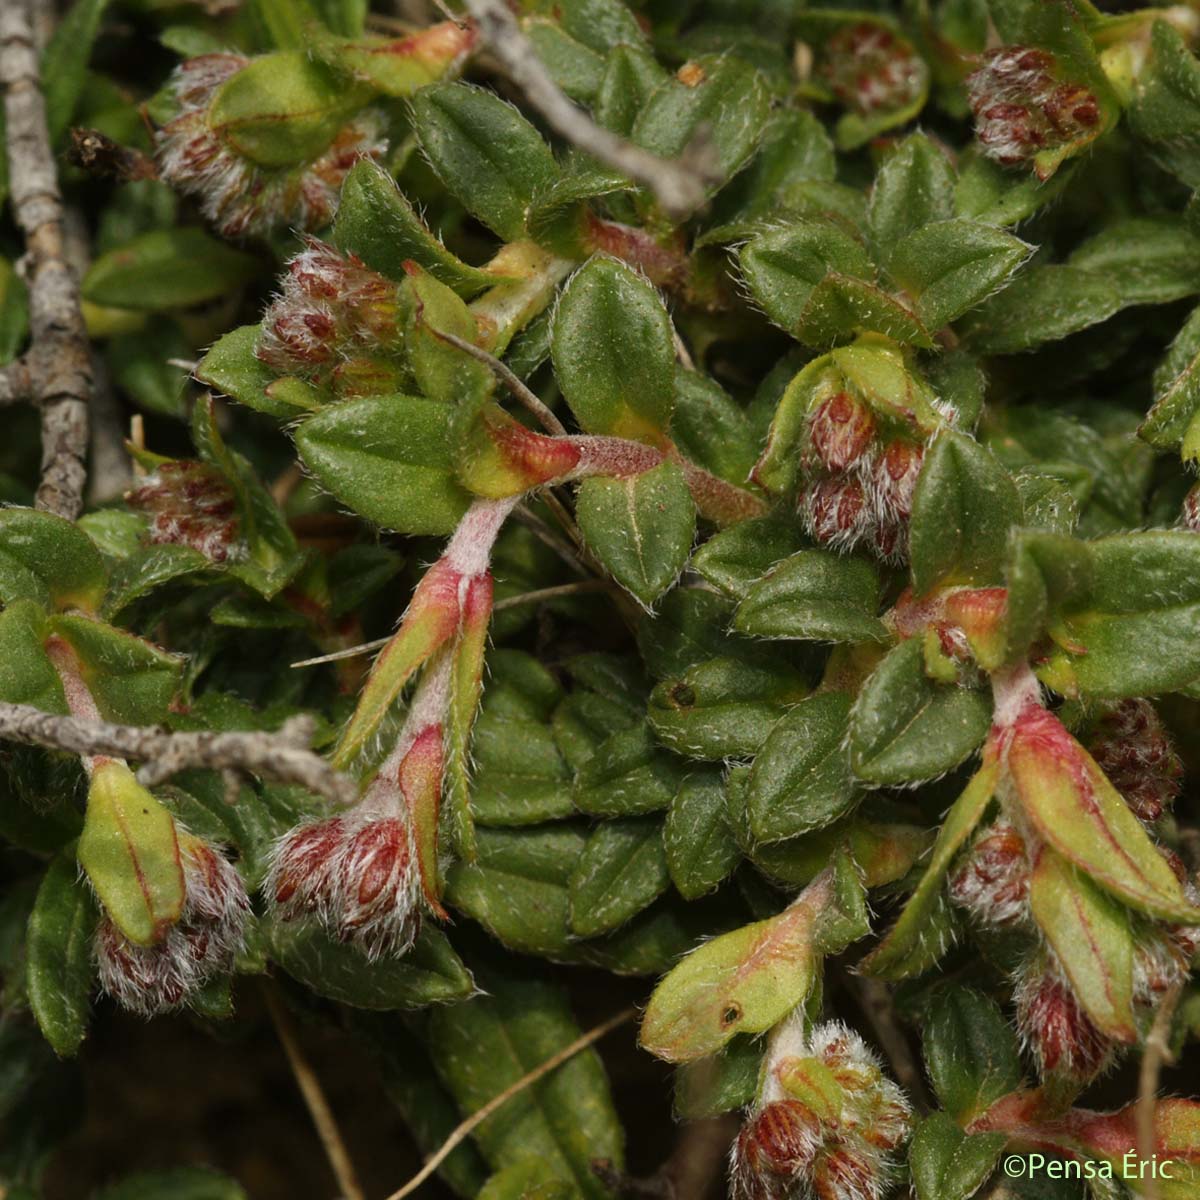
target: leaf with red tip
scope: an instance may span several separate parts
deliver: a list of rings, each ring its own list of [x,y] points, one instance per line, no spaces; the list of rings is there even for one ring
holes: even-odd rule
[[[409,678],[429,657],[456,632],[459,621],[459,587],[462,575],[442,559],[429,570],[419,584],[399,630],[375,661],[354,713],[344,730],[333,752],[333,764],[343,770],[350,765],[374,735]]]
[[[868,973],[885,978],[903,978],[913,971],[930,916],[936,908],[941,895],[943,880],[954,857],[978,824],[991,801],[999,776],[999,766],[993,756],[986,754],[984,763],[951,808],[944,820],[932,853],[929,865],[896,923],[878,947],[864,960],[862,967]]]
[[[1188,903],[1179,880],[1151,841],[1144,828],[1091,757],[1053,714],[1034,706],[1018,717],[1007,758],[1009,770],[1023,810],[1042,836],[1057,851],[1107,891],[1136,908],[1161,918],[1189,924],[1200,923],[1200,912]]]
[[[447,919],[447,914],[440,903],[441,887],[437,861],[438,822],[444,755],[441,725],[431,725],[420,732],[399,766],[399,785],[408,806],[422,891],[429,906],[440,919]]]

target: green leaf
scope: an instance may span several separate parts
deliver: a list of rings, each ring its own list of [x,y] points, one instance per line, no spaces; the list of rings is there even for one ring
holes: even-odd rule
[[[972,316],[966,327],[970,350],[984,354],[1011,354],[1030,350],[1044,343],[1056,341],[1106,320],[1124,306],[1125,301],[1119,289],[1104,274],[1064,265],[1038,265],[1027,270],[1005,290],[982,305]]]
[[[26,988],[31,1009],[44,1036],[60,1056],[74,1056],[86,1035],[92,982],[92,938],[97,913],[89,887],[80,878],[74,851],[63,850],[51,862],[40,885],[28,925],[26,939]]]
[[[411,368],[423,396],[450,404],[459,403],[468,411],[491,392],[494,382],[490,369],[458,348],[437,337],[437,332],[447,332],[474,344],[479,338],[478,324],[463,300],[449,287],[423,271],[414,269],[409,280],[414,302],[407,324],[406,337]]]
[[[744,408],[738,404],[711,378],[681,366],[676,369],[675,400],[670,429],[672,440],[684,458],[735,484],[744,484],[749,477],[759,452],[759,433],[752,428]]]
[[[212,571],[212,564],[202,553],[188,546],[163,544],[141,547],[117,566],[114,570],[103,608],[104,616],[113,618],[129,605],[169,582]]]
[[[488,271],[469,266],[448,250],[430,230],[387,172],[370,158],[362,158],[350,171],[343,184],[333,234],[334,243],[343,251],[353,253],[372,269],[399,283],[406,279],[405,262],[416,262],[438,280],[468,299],[505,278]]]
[[[370,396],[344,402],[311,418],[298,428],[294,437],[302,459],[319,481],[338,499],[375,524],[412,533],[442,534],[452,532],[469,503],[469,496],[455,480],[448,408],[442,402],[407,396]]]
[[[775,725],[755,759],[748,781],[746,804],[751,833],[755,839],[767,842],[777,841],[825,827],[848,813],[861,793],[851,773],[846,741],[852,699],[845,692],[821,692],[802,701]]]
[[[917,1200],[965,1200],[975,1194],[991,1173],[1008,1140],[1005,1133],[966,1134],[947,1113],[935,1112],[922,1120],[915,1130],[909,1149],[909,1165]]]
[[[769,113],[769,97],[758,72],[747,62],[733,55],[723,57],[703,56],[690,65],[703,72],[703,79],[693,86],[671,77],[655,91],[636,119],[631,132],[632,141],[665,158],[679,157],[703,128],[705,141],[715,158],[717,174],[722,181],[731,177],[748,161],[764,131]]]
[[[863,962],[863,970],[886,979],[906,978],[928,969],[947,948],[946,934],[953,928],[942,885],[953,859],[978,825],[992,800],[999,775],[997,763],[985,759],[984,765],[973,777],[944,818],[925,871],[895,924],[880,944]]]
[[[954,215],[954,171],[946,151],[923,134],[912,134],[894,146],[884,159],[878,171],[870,194],[868,216],[873,241],[885,257],[908,235],[931,223],[946,221]]]
[[[758,581],[778,563],[801,549],[803,538],[795,522],[769,516],[743,521],[717,533],[697,549],[689,565],[709,583],[736,598],[744,599]]]
[[[87,81],[88,63],[108,0],[76,0],[67,14],[57,25],[42,57],[41,77],[44,81],[46,120],[51,143],[58,145],[69,126]]]
[[[590,478],[579,486],[576,504],[576,517],[589,549],[614,578],[644,605],[649,606],[672,585],[689,558],[695,533],[696,511],[683,472],[675,463],[664,462],[659,466],[635,476],[620,478]]]
[[[1148,532],[1123,534],[1097,540],[1089,545],[1092,576],[1086,607],[1077,608],[1062,622],[1060,658],[1068,663],[1080,690],[1090,696],[1113,698],[1150,695],[1175,690],[1200,676],[1200,541],[1188,532]]]
[[[292,167],[316,158],[324,152],[347,120],[362,107],[370,92],[311,55],[307,45],[302,49],[293,49],[256,57],[218,88],[206,113],[208,126],[237,153],[266,168]]]
[[[1200,239],[1177,217],[1129,217],[1112,223],[1078,247],[1070,256],[1069,265],[1100,274],[1120,291],[1124,304],[1163,304],[1194,294],[1200,289]]]
[[[8,258],[0,257],[0,365],[6,365],[16,358],[25,343],[29,328],[29,314],[28,289]],[[4,191],[2,178],[0,178],[0,198]],[[0,137],[3,133],[3,122],[0,120]]]
[[[489,91],[462,83],[446,83],[424,88],[412,98],[413,128],[430,163],[446,187],[471,213],[507,242],[519,239],[524,232],[527,213],[535,192],[549,184],[558,171],[551,151],[539,133],[517,110]]]
[[[638,815],[667,809],[677,788],[680,772],[677,763],[657,747],[646,724],[639,720],[633,727],[616,731],[600,741],[585,762],[578,768],[573,793],[575,807],[591,815],[613,817]]]
[[[575,1188],[555,1174],[552,1166],[540,1158],[521,1158],[490,1177],[477,1195],[477,1200],[561,1200],[570,1200],[578,1194]]]
[[[510,830],[478,828],[476,860],[472,863],[455,862],[447,872],[445,897],[448,904],[476,920],[496,938],[514,950],[562,959],[570,959],[569,883],[576,862],[586,843],[586,836],[577,826],[561,824]]]
[[[652,94],[669,79],[667,72],[661,67],[655,57],[636,40],[626,45],[618,45],[608,56],[605,71],[592,106],[595,118],[601,126],[622,136],[629,135],[639,114]]]
[[[1139,84],[1129,111],[1130,125],[1139,137],[1150,143],[1152,152],[1162,165],[1191,187],[1200,186],[1200,66],[1180,31],[1167,21],[1159,19],[1153,23],[1150,40],[1151,56],[1139,73]]]
[[[524,28],[536,53],[554,80],[567,96],[579,103],[590,104],[603,81],[606,63],[603,57],[569,35],[557,24],[546,19],[533,18],[525,21]]]
[[[641,275],[614,259],[595,256],[569,280],[555,313],[551,345],[555,374],[573,414],[587,433],[612,435],[658,443],[671,420],[675,390],[675,353],[670,320],[656,291]]]
[[[1088,545],[1062,535],[1031,530],[1018,530],[1013,533],[1009,547],[1009,559],[1005,574],[1007,589],[1006,617],[1009,660],[1015,662],[1024,657],[1032,644],[1043,636],[1052,620],[1060,619],[1062,611],[1084,604],[1090,592],[1093,571],[1092,558]]]
[[[1139,435],[1157,449],[1174,450],[1180,447],[1200,407],[1200,307],[1193,310],[1172,342],[1165,357],[1153,375],[1154,403],[1139,431]],[[1194,459],[1196,450],[1190,449],[1186,457]]]
[[[442,932],[430,925],[423,927],[414,947],[401,959],[385,958],[371,962],[354,946],[339,942],[318,927],[304,923],[272,922],[268,927],[269,954],[287,973],[319,995],[353,1007],[376,1010],[408,1009],[461,1000],[472,995],[476,989],[471,974]]]
[[[678,753],[708,761],[755,754],[782,715],[809,692],[804,680],[787,666],[757,665],[732,657],[720,657],[696,664],[676,680],[666,680],[652,691],[647,717],[659,740]]]
[[[569,885],[571,924],[573,932],[581,937],[593,937],[612,931],[625,923],[665,892],[670,883],[660,821],[655,818],[629,818],[602,823],[594,830],[576,863]]]
[[[91,539],[71,522],[57,515],[32,509],[12,507],[0,510],[0,604],[7,605],[18,599],[29,599],[48,607],[94,611],[99,604],[106,583],[106,572],[103,560]]]
[[[953,430],[941,431],[927,454],[914,494],[909,536],[913,589],[920,596],[942,583],[988,584],[999,580],[1010,527],[1022,519],[1021,499],[1011,478],[991,452],[966,435]]]
[[[783,560],[749,588],[735,613],[735,628],[746,635],[773,638],[793,638],[838,642],[884,641],[889,635],[877,615],[880,592],[879,574],[869,562],[819,549],[803,550]]]
[[[1022,1086],[1020,1055],[1014,1033],[994,1002],[968,987],[950,986],[934,994],[923,1032],[923,1048],[926,1067],[935,1091],[950,1116],[960,1124],[967,1124],[997,1100]]]
[[[168,810],[137,782],[126,764],[114,760],[105,760],[93,769],[85,823],[78,845],[78,859],[108,915],[128,940],[143,946],[156,942],[179,917],[184,903],[185,886],[174,822]]]
[[[0,699],[8,703],[32,705],[45,711],[65,715],[68,709],[59,675],[45,651],[46,619],[42,607],[32,600],[15,600],[0,612]]]
[[[921,639],[912,637],[892,650],[863,685],[851,714],[849,740],[851,763],[855,776],[872,786],[901,785],[935,778],[965,761],[981,744],[988,731],[992,714],[991,700],[983,693],[953,684],[939,684],[926,677]]]
[[[1098,1029],[1107,1036],[1123,1042],[1134,1042],[1138,1036],[1133,1007],[1135,938],[1126,909],[1050,849],[1042,849],[1039,854],[1030,879],[1029,900],[1032,916],[1053,950],[1078,1000]]]
[[[92,264],[82,282],[83,297],[95,304],[152,312],[185,308],[221,298],[259,275],[259,263],[254,257],[236,250],[198,228],[179,228],[146,232],[125,245],[101,255]]]
[[[292,403],[281,397],[272,386],[276,381],[275,373],[256,357],[255,352],[260,332],[259,324],[237,328],[219,338],[202,358],[195,371],[195,377],[201,382],[251,408],[282,419],[288,419],[307,414],[309,409]]]
[[[165,652],[150,642],[118,628],[88,617],[60,614],[50,619],[46,626],[47,635],[58,635],[68,642],[80,660],[84,680],[104,718],[111,721],[133,724],[153,724],[163,721],[178,689],[184,664],[182,657]]]
[[[667,813],[662,835],[670,877],[676,889],[685,899],[694,900],[711,891],[730,873],[740,860],[741,854],[726,820],[724,784],[719,772],[714,770],[691,774],[682,781]]]
[[[472,1113],[581,1035],[562,991],[550,984],[488,975],[483,981],[488,994],[433,1013],[428,1034],[432,1055],[442,1077],[465,1113]],[[562,1066],[518,1094],[474,1130],[474,1138],[490,1164],[498,1171],[530,1158],[539,1158],[553,1175],[571,1181],[576,1194],[600,1200],[610,1194],[589,1168],[592,1160],[604,1157],[620,1170],[624,1161],[623,1137],[601,1061],[593,1048],[573,1056]]]
[[[916,301],[916,314],[928,329],[937,329],[959,317],[1006,285],[1026,260],[1033,249],[1018,238],[986,224],[956,219],[931,223],[912,231],[891,248],[887,261],[889,273]]]
[[[96,1200],[246,1200],[246,1192],[234,1179],[207,1168],[199,1167],[186,1167],[168,1170],[145,1172],[132,1175],[94,1194]]]

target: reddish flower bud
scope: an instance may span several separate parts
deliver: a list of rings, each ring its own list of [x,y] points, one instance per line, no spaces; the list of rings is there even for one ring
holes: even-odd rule
[[[383,954],[400,955],[410,948],[420,927],[419,882],[410,826],[406,814],[383,813],[365,807],[345,816],[298,827],[278,843],[264,888],[269,902],[283,921],[313,916],[340,940],[355,942],[371,960]]]
[[[1043,149],[1065,145],[1084,136],[1099,125],[1101,115],[1096,97],[1086,87],[1056,78],[1059,63],[1049,52],[1018,46],[1004,46],[985,55],[983,65],[966,80],[970,104],[975,117],[977,137],[986,154],[1000,163],[1011,165],[1031,158]]]
[[[102,916],[96,932],[94,945],[101,987],[125,1008],[148,1017],[184,1004],[195,991],[214,975],[231,970],[242,941],[245,920],[250,904],[240,877],[230,862],[211,845],[179,829],[179,841],[186,891],[182,914],[157,943],[145,947],[129,942],[107,915]]]
[[[149,539],[152,543],[186,545],[198,551],[215,563],[224,563],[238,547],[238,528],[234,491],[224,475],[209,464],[192,460],[177,460],[164,463],[124,497],[129,507],[145,512],[150,519]]]
[[[1013,825],[1001,819],[980,833],[948,879],[949,896],[955,904],[965,909],[982,924],[990,926],[1012,925],[1027,918],[1030,872],[1025,840]]]
[[[1027,1047],[1036,1059],[1042,1074],[1057,1073],[1081,1081],[1090,1080],[1107,1066],[1114,1043],[1096,1027],[1081,1007],[1066,979],[1054,965],[1040,959],[1026,964],[1018,981],[1016,1000],[1018,1028]]]
[[[210,54],[187,60],[176,70],[172,82],[179,113],[156,133],[156,152],[161,178],[181,192],[196,198],[204,215],[228,238],[267,234],[280,226],[314,230],[328,223],[334,214],[343,181],[352,166],[362,157],[381,157],[386,148],[383,117],[370,110],[359,113],[338,132],[328,147],[317,159],[291,169],[265,170],[236,152],[209,123],[208,110],[219,88],[248,64],[248,58],[234,54]]]
[[[825,468],[832,472],[843,471],[858,462],[870,446],[875,431],[875,421],[869,407],[846,392],[840,391],[822,401],[811,414],[809,420],[809,438],[816,457]]]
[[[813,1172],[812,1191],[817,1200],[879,1200],[883,1196],[890,1173],[884,1170],[877,1156],[863,1146],[847,1142],[836,1144],[819,1156]]]
[[[924,446],[896,438],[887,444],[875,462],[872,477],[873,499],[878,511],[896,521],[907,522],[911,514],[913,496],[924,458]]]
[[[266,309],[255,356],[281,374],[311,376],[342,356],[391,345],[400,337],[400,310],[396,285],[364,265],[354,254],[344,254],[314,238],[308,238],[305,250],[292,259],[282,280],[282,292]]]
[[[1192,532],[1200,532],[1200,483],[1196,483],[1187,493],[1182,504],[1182,517],[1185,527]]]
[[[745,1123],[731,1149],[730,1169],[733,1196],[738,1200],[782,1200],[793,1192],[798,1183],[810,1170],[820,1145],[821,1130],[817,1118],[808,1107],[796,1100],[780,1100],[768,1104]]]
[[[869,528],[864,489],[857,478],[842,476],[817,481],[809,486],[804,497],[803,514],[811,535],[817,541],[840,549],[852,547]]]
[[[926,83],[928,69],[924,61],[909,43],[881,25],[864,22],[841,27],[825,44],[825,58],[821,71],[834,94],[848,109],[862,116],[905,108],[919,99]]]
[[[1097,722],[1087,749],[1113,785],[1140,819],[1148,823],[1156,821],[1180,794],[1183,765],[1156,710],[1148,700],[1137,698],[1123,700],[1110,708]]]

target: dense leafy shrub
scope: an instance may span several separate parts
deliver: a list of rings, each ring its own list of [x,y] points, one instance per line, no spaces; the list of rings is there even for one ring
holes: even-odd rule
[[[36,1196],[65,1134],[91,1022],[183,1012],[215,1037],[247,1037],[267,1005],[294,1053],[293,1016],[368,1046],[422,1151],[519,1082],[426,1187],[492,1198],[662,1194],[842,1200],[1200,1196],[1200,1101],[1156,1098],[1167,1061],[1200,1026],[1192,966],[1200,944],[1195,778],[1200,714],[1200,422],[1200,107],[1200,11],[1066,0],[936,0],[821,7],[771,0],[470,0],[462,17],[341,0],[76,0],[39,54],[46,112],[37,104],[34,6],[11,0],[2,27],[10,206],[0,258],[0,496],[0,773],[2,1018],[0,1192]],[[523,1076],[634,1000],[643,1059],[628,1069],[656,1114],[627,1165],[623,1117],[596,1049],[574,1050],[530,1087]],[[241,1186],[164,1149],[179,1171],[137,1176],[104,1196],[238,1196]],[[670,1110],[696,1134],[671,1157]],[[674,1065],[671,1095],[651,1059]]]

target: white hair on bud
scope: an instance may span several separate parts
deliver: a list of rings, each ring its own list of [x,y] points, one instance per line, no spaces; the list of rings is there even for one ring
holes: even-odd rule
[[[245,921],[251,905],[237,870],[217,849],[179,828],[179,839],[185,886],[183,912],[161,940],[147,947],[130,942],[105,913],[95,933],[94,953],[102,989],[126,1009],[148,1017],[185,1005],[196,991],[214,976],[230,971],[243,943]]]

